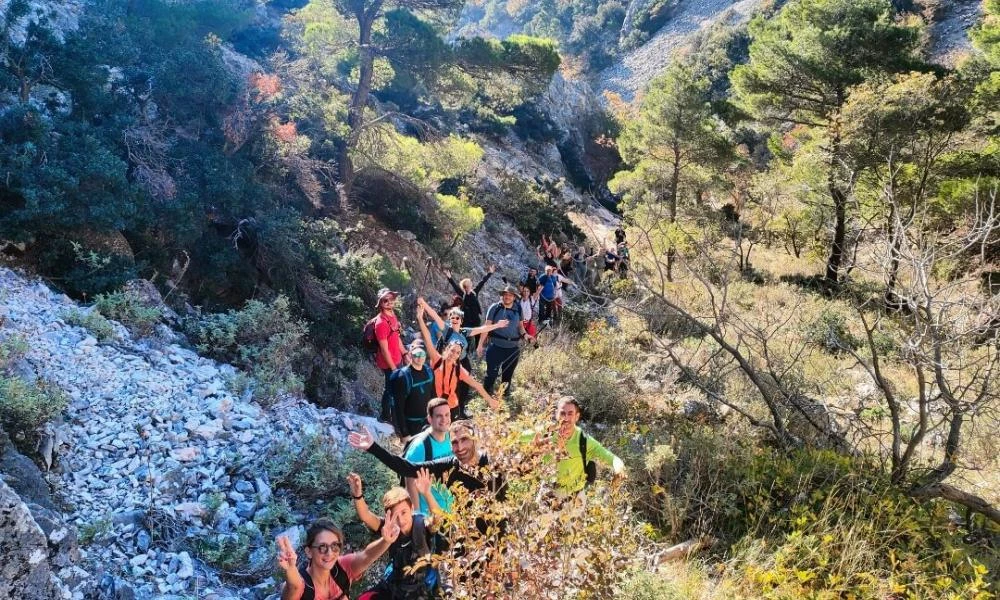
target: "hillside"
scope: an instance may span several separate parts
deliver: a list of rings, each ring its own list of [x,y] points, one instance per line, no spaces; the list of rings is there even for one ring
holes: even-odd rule
[[[1000,583],[1000,242],[1000,2],[913,0],[350,0],[198,0],[12,0],[0,3],[0,598],[273,600],[339,565],[355,577],[330,581],[350,599],[374,589],[417,600],[583,599],[994,598]],[[427,475],[397,457],[432,458]],[[426,423],[434,437],[404,446]],[[429,318],[448,335],[421,332]]]

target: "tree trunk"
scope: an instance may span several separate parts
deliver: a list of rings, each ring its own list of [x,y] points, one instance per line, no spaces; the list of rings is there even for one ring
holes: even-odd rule
[[[371,90],[375,53],[371,43],[371,36],[374,19],[380,7],[372,7],[367,11],[359,11],[356,15],[359,26],[359,76],[357,85],[352,95],[348,113],[349,134],[339,151],[338,164],[342,198],[349,198],[355,174],[350,154],[359,141],[363,124],[364,110]]]
[[[837,163],[839,159],[841,148],[841,136],[838,125],[834,122],[831,126],[833,129],[831,143],[831,154],[828,169],[828,188],[834,207],[835,228],[831,251],[826,267],[825,280],[831,287],[836,287],[840,281],[840,273],[844,258],[846,241],[847,213],[847,195],[836,182]]]
[[[679,145],[675,142],[673,146],[674,159],[672,165],[672,170],[669,185],[667,201],[667,220],[671,227],[676,223],[677,209],[677,196],[679,184],[680,158],[680,150]],[[675,259],[675,249],[671,241],[667,250],[666,277],[668,281],[673,281],[672,276],[672,270]],[[673,235],[673,231],[671,231],[671,236]]]
[[[936,483],[912,491],[911,496],[921,499],[936,498],[942,498],[958,504],[983,515],[995,523],[1000,524],[1000,511],[984,499],[973,494],[963,491],[948,484]]]

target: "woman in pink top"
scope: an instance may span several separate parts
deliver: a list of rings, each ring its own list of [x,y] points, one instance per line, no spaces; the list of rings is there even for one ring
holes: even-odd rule
[[[298,567],[296,551],[287,537],[281,535],[277,540],[279,551],[277,557],[277,565],[285,574],[286,581],[280,600],[340,600],[349,599],[348,592],[351,584],[361,578],[365,570],[385,552],[398,537],[400,530],[397,522],[386,523],[382,530],[382,537],[359,552],[341,555],[344,541],[343,533],[330,519],[322,518],[314,522],[307,531],[305,550],[309,562],[303,567]]]

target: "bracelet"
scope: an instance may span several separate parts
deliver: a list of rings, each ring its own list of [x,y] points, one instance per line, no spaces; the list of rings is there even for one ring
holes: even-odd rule
[[[360,500],[364,498],[364,496],[363,495],[355,496],[352,495],[352,498],[355,500]]]

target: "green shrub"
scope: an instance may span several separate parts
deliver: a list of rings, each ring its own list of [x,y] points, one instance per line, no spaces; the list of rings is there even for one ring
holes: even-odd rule
[[[513,176],[507,176],[500,182],[501,190],[498,195],[486,197],[480,197],[477,201],[493,212],[510,217],[519,231],[534,243],[539,242],[542,235],[552,235],[575,241],[584,240],[584,234],[568,217],[565,213],[551,198],[553,191],[543,189],[538,185]]]
[[[92,333],[99,342],[108,342],[115,339],[115,333],[113,325],[105,317],[95,310],[85,311],[74,308],[67,311],[61,315],[64,321],[70,325],[82,327]]]
[[[5,371],[24,357],[30,348],[25,337],[21,335],[11,335],[0,342],[0,372]]]
[[[645,571],[635,571],[628,574],[614,596],[618,600],[694,600],[701,597],[693,590],[686,590],[681,588],[676,581],[661,574]]]
[[[147,336],[152,334],[164,315],[161,307],[146,305],[135,291],[122,290],[96,296],[94,305],[94,309],[106,318],[118,321],[130,331],[139,336]]]
[[[330,502],[337,497],[346,497],[350,492],[345,478],[351,471],[356,472],[362,477],[366,495],[372,506],[377,506],[381,493],[398,483],[398,478],[374,459],[364,454],[347,449],[343,459],[336,458],[345,451],[336,440],[324,435],[314,434],[301,439],[278,444],[269,454],[269,459],[265,467],[275,488],[288,490],[297,501],[323,500]]]
[[[629,390],[621,383],[622,375],[616,371],[605,367],[585,366],[581,361],[579,370],[569,381],[567,392],[581,402],[587,420],[602,423],[617,423],[634,418],[637,407],[632,404]]]
[[[284,392],[300,392],[304,384],[295,369],[296,363],[303,355],[303,339],[306,333],[306,325],[292,316],[289,300],[282,295],[269,304],[254,300],[248,301],[242,310],[211,314],[183,320],[182,327],[200,353],[236,366],[253,376],[256,381],[255,396],[263,404]]]
[[[0,376],[0,423],[6,431],[30,433],[36,430],[64,410],[68,403],[66,396],[59,390],[50,384],[43,382],[37,384],[27,382],[20,378]]]

